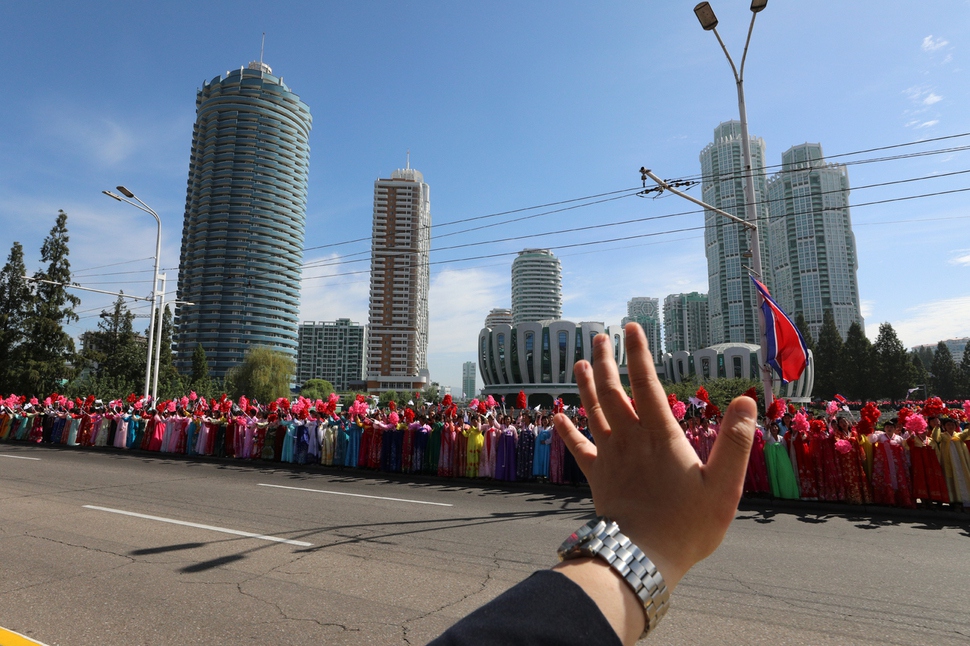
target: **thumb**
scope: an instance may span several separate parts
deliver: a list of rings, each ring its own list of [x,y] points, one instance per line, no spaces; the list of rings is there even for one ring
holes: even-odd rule
[[[712,491],[726,496],[725,503],[730,502],[733,511],[742,492],[743,484],[753,440],[757,415],[757,403],[747,395],[735,398],[730,404],[723,419],[706,468],[706,479]]]

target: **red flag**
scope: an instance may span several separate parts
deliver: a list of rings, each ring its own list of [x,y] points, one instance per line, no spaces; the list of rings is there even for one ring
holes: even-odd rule
[[[753,277],[751,277],[762,298],[761,308],[764,314],[766,333],[766,348],[764,348],[764,359],[778,374],[784,383],[795,381],[801,376],[808,363],[808,351],[801,333],[793,322],[771,297],[766,287]]]

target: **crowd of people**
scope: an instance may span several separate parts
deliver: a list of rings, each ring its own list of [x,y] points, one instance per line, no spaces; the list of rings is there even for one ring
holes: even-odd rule
[[[490,397],[460,408],[448,395],[439,403],[379,407],[363,394],[340,411],[336,394],[326,400],[280,399],[264,404],[225,397],[208,400],[193,393],[177,400],[153,402],[133,395],[123,400],[104,402],[93,397],[71,400],[56,394],[41,401],[13,395],[0,401],[0,440],[80,446],[112,447],[175,454],[368,469],[391,473],[435,475],[450,478],[483,478],[504,481],[540,480],[560,484],[581,484],[586,478],[552,425],[552,416],[564,411],[582,433],[592,441],[583,407],[568,407],[557,401],[552,410],[527,408],[524,392],[510,411]],[[903,407],[889,418],[870,402],[856,416],[842,400],[829,402],[823,411],[796,407],[778,399],[770,406],[755,434],[744,487],[746,495],[906,507],[947,505],[960,510],[970,509],[970,400],[960,409],[950,409],[936,397],[915,408]],[[701,460],[706,462],[718,433],[721,415],[703,387],[687,403],[668,396],[669,407]]]

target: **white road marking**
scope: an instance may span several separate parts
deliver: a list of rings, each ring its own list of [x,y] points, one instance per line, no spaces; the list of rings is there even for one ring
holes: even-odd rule
[[[309,488],[285,486],[281,485],[259,483],[259,486],[278,488],[284,489],[336,495],[356,497],[419,504],[452,507],[452,504],[388,497],[361,494],[342,492],[323,490]]]
[[[0,453],[0,457],[5,457],[17,459],[34,460],[41,460],[41,458],[22,456],[16,455],[12,455],[5,453]]]
[[[312,546],[314,544],[308,542],[286,539],[269,535],[264,535],[226,528],[143,514],[139,513],[91,505],[83,505],[84,508],[112,513],[184,526],[202,529],[263,540],[282,543],[304,547]]]

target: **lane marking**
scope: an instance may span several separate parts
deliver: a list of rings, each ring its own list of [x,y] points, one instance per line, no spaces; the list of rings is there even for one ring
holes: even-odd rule
[[[37,641],[16,632],[0,627],[0,643],[4,646],[26,646],[35,645],[46,646],[41,642]]]
[[[453,507],[453,504],[407,499],[341,492],[308,488],[259,483],[258,486],[310,492],[373,499],[420,504],[438,506]]]
[[[91,505],[83,505],[83,508],[101,511],[134,517],[201,529],[269,541],[305,547],[314,545],[308,542],[286,539],[280,537],[253,533],[226,528],[190,522],[127,511]]]
[[[41,458],[31,457],[24,456],[12,455],[5,453],[0,453],[0,457],[5,457],[17,459],[34,460],[41,460]]]

